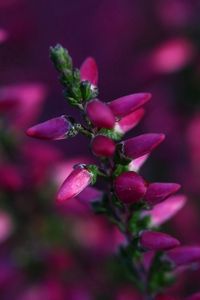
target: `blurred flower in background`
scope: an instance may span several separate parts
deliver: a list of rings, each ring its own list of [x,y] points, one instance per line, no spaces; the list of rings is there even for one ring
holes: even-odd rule
[[[165,225],[172,232],[176,232],[184,244],[199,243],[200,187],[200,51],[200,4],[198,0],[157,0],[153,1],[135,0],[98,0],[75,1],[54,0],[0,0],[0,174],[0,300],[33,300],[37,299],[58,300],[83,300],[98,299],[137,300],[141,299],[132,286],[128,277],[117,263],[114,255],[118,245],[125,242],[120,233],[102,217],[94,216],[85,200],[84,194],[58,208],[54,203],[56,189],[71,171],[74,164],[79,161],[90,162],[85,141],[75,140],[46,143],[34,141],[25,136],[25,130],[37,121],[50,118],[56,113],[60,116],[64,111],[68,114],[73,114],[63,101],[55,75],[48,58],[48,49],[50,45],[60,42],[72,52],[77,66],[88,55],[94,56],[99,64],[101,98],[108,102],[125,94],[136,93],[141,90],[147,90],[153,94],[153,98],[148,107],[148,115],[144,117],[144,122],[136,131],[153,131],[158,129],[167,135],[167,139],[162,150],[150,159],[142,170],[152,181],[168,179],[172,182],[176,181],[181,183],[188,198],[187,204],[182,208],[185,198],[177,198],[176,206],[172,208],[170,198],[158,206],[169,207],[169,215],[162,215],[162,207],[154,208],[152,220],[160,224],[167,220],[178,211],[176,216]],[[168,292],[182,299],[198,289],[199,270],[187,274],[183,272],[175,287]],[[87,189],[87,196],[95,192]]]

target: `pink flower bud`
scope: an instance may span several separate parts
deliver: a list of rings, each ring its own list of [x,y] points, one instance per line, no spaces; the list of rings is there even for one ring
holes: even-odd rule
[[[136,173],[132,171],[127,171],[129,172],[125,172],[120,175],[115,179],[114,186],[116,194],[122,202],[129,204],[136,202],[137,202],[142,199],[146,191],[146,183],[143,178]]]
[[[86,107],[86,112],[90,120],[95,127],[101,128],[105,128],[112,129],[114,126],[115,122],[115,118],[112,112],[107,104],[102,102],[97,99],[94,99],[89,102]]]
[[[198,246],[181,246],[167,251],[166,254],[167,259],[169,259],[176,267],[179,266],[186,265],[200,261],[200,247]]]
[[[186,298],[186,300],[200,300],[200,292],[198,293],[196,293],[192,295],[191,296]]]
[[[164,134],[143,134],[127,140],[121,143],[122,147],[122,153],[127,157],[134,159],[142,156],[146,154],[148,154],[152,151],[164,140],[165,136]]]
[[[91,144],[92,152],[97,156],[106,157],[110,157],[114,154],[115,150],[115,142],[110,138],[102,135],[98,135],[94,137]]]
[[[86,169],[82,167],[76,167],[71,173],[65,180],[59,190],[57,195],[56,199],[58,203],[62,203],[63,202],[71,199],[78,195],[81,191],[82,191],[91,183],[92,179],[92,173],[91,173]]]
[[[180,245],[180,242],[175,238],[167,234],[159,232],[154,231],[150,231],[146,230],[148,231],[143,231],[140,238],[140,243],[143,248],[149,250],[164,250],[173,248]]]
[[[144,115],[145,111],[145,110],[141,108],[129,114],[124,117],[119,121],[116,123],[115,128],[116,131],[122,134],[124,134],[135,127],[140,121]]]
[[[98,69],[95,61],[92,57],[88,57],[82,64],[80,68],[80,72],[81,80],[84,81],[88,81],[92,84],[96,86],[98,81]]]
[[[173,183],[150,183],[148,187],[144,198],[150,205],[154,205],[161,202],[171,195],[179,190],[181,186],[179,184]]]
[[[138,94],[133,94],[126,96],[121,97],[108,103],[108,104],[112,111],[115,116],[122,117],[129,114],[137,109],[143,105],[151,98],[151,94],[149,93],[136,93]]]
[[[65,116],[64,115],[59,117],[53,118],[42,123],[36,125],[28,129],[26,132],[28,136],[41,139],[52,140],[58,140],[67,138],[70,128],[71,128],[71,124]]]
[[[129,172],[130,171],[138,172],[143,165],[146,161],[148,159],[149,155],[145,154],[147,155],[144,155],[135,159],[130,162],[128,168],[129,168]]]
[[[152,216],[151,217],[151,222],[153,226],[159,226],[171,218],[185,205],[186,201],[186,197],[183,195],[179,195],[175,196],[172,196],[167,199],[161,203],[155,205],[151,211],[148,211],[148,215]]]

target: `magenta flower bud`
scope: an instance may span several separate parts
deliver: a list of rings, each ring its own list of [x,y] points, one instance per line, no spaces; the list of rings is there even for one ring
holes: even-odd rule
[[[145,111],[145,110],[141,108],[135,111],[130,114],[129,114],[124,117],[119,121],[117,122],[115,126],[115,130],[121,134],[124,134],[135,127],[140,121],[144,115]]]
[[[152,151],[164,140],[165,136],[164,134],[143,134],[127,140],[119,144],[122,145],[122,151],[123,155],[132,159],[135,159],[142,156],[146,154],[148,154]]]
[[[143,165],[145,163],[149,156],[150,155],[146,154],[131,161],[128,166],[130,172],[131,171],[138,172]]]
[[[172,196],[167,199],[161,203],[158,204],[154,206],[152,210],[148,211],[148,214],[151,218],[151,222],[152,226],[159,226],[163,224],[163,223],[167,221],[171,218],[185,205],[186,201],[186,197],[183,195],[175,195],[177,196]]]
[[[98,82],[98,69],[95,61],[92,57],[88,57],[82,64],[80,68],[80,76],[82,81],[88,81],[92,84],[96,86]]]
[[[56,199],[58,203],[62,203],[63,202],[71,199],[78,195],[80,193],[91,183],[93,175],[85,168],[80,166],[76,168],[75,168],[65,180],[61,186],[58,192]]]
[[[191,296],[186,298],[186,300],[200,300],[200,292],[198,293],[196,293],[192,295]]]
[[[62,115],[62,116],[54,118],[53,118],[42,123],[36,125],[30,128],[25,132],[28,136],[40,139],[51,140],[58,140],[67,138],[69,132],[71,128],[71,124],[68,120],[66,116]]]
[[[166,254],[167,259],[174,264],[175,267],[179,266],[186,265],[200,261],[200,246],[181,246],[167,251]]]
[[[128,171],[123,173],[116,178],[114,183],[114,187],[116,195],[118,196],[121,201],[125,203],[130,204],[137,202],[142,199],[146,191],[146,183],[142,177],[136,173],[132,171]]]
[[[140,238],[140,243],[143,248],[149,250],[155,250],[157,251],[169,249],[176,247],[180,245],[180,242],[175,238],[167,234],[159,232],[146,230],[148,231],[143,231]]]
[[[111,129],[114,127],[115,123],[115,118],[112,112],[107,104],[102,102],[97,99],[94,99],[89,102],[86,107],[86,112],[90,120],[95,127],[102,128],[106,128]]]
[[[161,202],[171,195],[179,190],[181,186],[179,184],[173,183],[150,183],[148,187],[144,198],[150,205],[154,205],[159,203]]]
[[[126,96],[121,97],[108,103],[108,104],[112,111],[114,115],[118,117],[122,117],[129,114],[137,109],[146,103],[151,98],[151,94],[149,93],[136,93],[138,94],[133,94]]]
[[[103,135],[96,135],[92,140],[91,145],[92,151],[96,156],[105,157],[109,157],[113,156],[113,155],[115,151],[115,142],[110,138]]]

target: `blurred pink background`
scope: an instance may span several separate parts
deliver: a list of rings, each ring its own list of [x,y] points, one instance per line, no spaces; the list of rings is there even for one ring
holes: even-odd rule
[[[164,132],[167,137],[166,141],[152,156],[141,171],[152,181],[174,181],[182,184],[182,191],[188,198],[187,204],[167,226],[168,230],[174,231],[183,243],[196,244],[200,242],[199,230],[200,204],[200,31],[200,2],[196,0],[156,0],[152,1],[136,0],[87,0],[83,1],[57,0],[0,0],[0,103],[2,144],[0,154],[0,182],[2,202],[0,214],[0,265],[2,270],[0,277],[0,291],[2,300],[34,300],[38,299],[57,300],[71,300],[110,299],[123,300],[140,299],[130,285],[122,282],[117,291],[116,284],[120,277],[113,280],[108,271],[105,277],[103,267],[112,269],[105,256],[113,251],[109,245],[111,231],[114,247],[122,238],[104,219],[92,217],[88,221],[84,217],[89,211],[78,204],[54,215],[55,208],[46,208],[48,201],[53,202],[56,186],[61,183],[74,162],[79,162],[79,158],[90,162],[88,146],[84,138],[48,143],[36,142],[25,136],[25,130],[36,122],[66,113],[76,116],[76,112],[68,106],[63,97],[57,74],[49,58],[49,47],[59,43],[68,49],[73,58],[74,64],[78,67],[87,56],[93,56],[97,62],[100,74],[100,100],[109,101],[121,96],[137,92],[152,92],[153,96],[144,119],[134,132]],[[172,293],[179,296],[195,291],[198,286],[199,270],[192,273],[189,283],[185,278],[191,274],[182,276]],[[63,284],[63,267],[74,275]],[[26,269],[37,269],[37,262],[42,273],[30,274]],[[48,237],[48,225],[56,236],[55,241]],[[9,99],[12,109],[8,109],[2,104],[4,99]],[[29,217],[32,221],[27,226],[31,231],[22,230]],[[66,253],[64,239],[69,239],[70,246]],[[73,234],[66,227],[71,221],[73,225]],[[38,193],[42,203],[35,204]],[[36,240],[39,245],[36,249],[31,246]],[[57,223],[61,222],[55,234],[54,230]],[[100,251],[101,257],[98,262],[96,258]],[[87,269],[90,277],[84,277]],[[14,291],[8,290],[11,283]],[[8,134],[8,139],[4,139],[4,133]],[[26,267],[26,257],[29,262]],[[61,228],[65,233],[60,234]],[[75,258],[71,256],[76,252]],[[114,292],[110,294],[112,287]],[[106,292],[101,295],[102,290]]]

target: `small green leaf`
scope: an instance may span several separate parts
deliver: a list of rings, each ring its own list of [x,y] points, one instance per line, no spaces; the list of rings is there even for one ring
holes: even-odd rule
[[[102,128],[99,132],[99,133],[108,137],[112,139],[117,141],[121,140],[122,136],[121,134],[113,130],[105,129],[107,128]]]
[[[96,165],[92,165],[92,164],[90,165],[86,165],[85,167],[92,175],[92,184],[96,184],[95,183],[97,179],[97,177],[99,173],[98,167]]]
[[[113,173],[113,176],[116,177],[123,173],[124,172],[128,171],[128,165],[126,165],[116,164],[115,167],[115,169]]]

